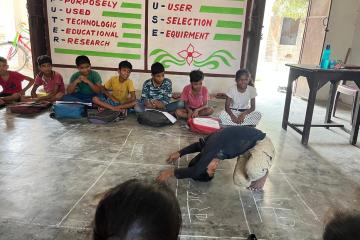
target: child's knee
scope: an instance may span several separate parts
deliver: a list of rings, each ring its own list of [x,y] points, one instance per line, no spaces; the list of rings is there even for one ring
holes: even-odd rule
[[[185,102],[180,100],[180,101],[177,102],[177,108],[180,109],[184,109],[185,107]]]
[[[186,114],[187,114],[187,110],[183,108],[178,108],[180,109],[176,109],[175,113],[176,115],[181,117],[182,116]]]
[[[135,107],[136,103],[136,100],[135,100],[131,102],[129,108],[131,108]]]
[[[16,101],[19,100],[20,102],[24,102],[28,99],[24,96],[20,96],[18,97],[14,96],[14,100]]]
[[[207,110],[208,114],[210,115],[214,113],[214,109],[212,107],[208,107]]]
[[[63,93],[59,93],[55,95],[53,99],[54,101],[58,101],[62,99],[63,98],[65,94]]]
[[[93,102],[99,102],[100,100],[101,99],[97,96],[94,96],[92,99]]]

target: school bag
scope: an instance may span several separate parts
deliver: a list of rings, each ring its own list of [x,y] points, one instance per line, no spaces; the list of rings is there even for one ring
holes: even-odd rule
[[[177,120],[172,120],[173,117],[171,118],[168,113],[159,111],[157,110],[146,110],[146,111],[139,114],[137,118],[137,120],[140,124],[155,127],[161,127],[169,125],[171,125]]]
[[[67,119],[65,118],[73,119],[77,119],[86,117],[86,107],[84,104],[78,103],[55,103],[52,108],[53,112],[53,113],[49,116],[57,119]]]
[[[39,113],[47,109],[51,106],[51,103],[47,101],[43,101],[41,102],[23,102],[17,103],[8,107],[9,109],[12,113],[21,114],[34,114]]]
[[[210,134],[216,132],[221,129],[219,119],[214,118],[210,117],[198,117],[194,118],[190,118],[187,123],[188,123],[189,126],[191,131],[198,133],[205,134]]]
[[[96,109],[89,109],[88,112],[87,118],[90,123],[97,124],[104,124],[114,122],[116,122],[120,120],[124,120],[125,119],[125,115],[122,113],[117,111],[105,110],[100,112]]]

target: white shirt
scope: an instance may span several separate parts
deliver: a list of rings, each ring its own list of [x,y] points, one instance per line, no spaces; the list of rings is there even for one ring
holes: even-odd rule
[[[231,87],[226,94],[232,100],[230,104],[230,108],[239,109],[249,109],[251,105],[250,106],[250,101],[251,99],[256,97],[257,95],[256,88],[253,87],[248,85],[244,93],[239,92],[236,85],[235,85]]]

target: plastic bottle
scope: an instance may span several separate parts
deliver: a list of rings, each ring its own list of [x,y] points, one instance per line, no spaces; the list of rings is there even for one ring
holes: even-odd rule
[[[326,48],[323,53],[320,66],[323,69],[328,69],[330,64],[330,57],[331,53],[330,44],[329,44],[325,46],[327,47]]]

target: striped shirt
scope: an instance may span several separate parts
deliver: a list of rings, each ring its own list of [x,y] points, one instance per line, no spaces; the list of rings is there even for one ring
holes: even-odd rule
[[[158,87],[154,85],[152,79],[149,79],[144,82],[142,90],[141,98],[141,102],[144,102],[148,100],[158,100],[165,104],[171,103],[170,102],[172,94],[172,83],[170,79],[166,78],[165,78],[162,84]]]

